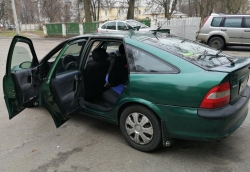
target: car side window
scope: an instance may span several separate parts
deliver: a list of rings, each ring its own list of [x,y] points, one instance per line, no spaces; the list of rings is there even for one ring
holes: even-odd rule
[[[224,27],[228,27],[241,28],[242,20],[242,18],[226,18],[224,22]]]
[[[135,72],[158,73],[178,73],[178,70],[174,67],[169,64],[163,60],[145,51],[134,47],[127,44],[126,49],[128,53],[128,61],[130,69],[131,72]]]
[[[245,26],[246,28],[250,28],[250,18],[245,18]]]
[[[105,29],[116,30],[116,22],[110,22],[107,26],[107,28]]]
[[[123,22],[118,22],[118,30],[127,30],[127,27],[125,23]]]
[[[215,27],[219,27],[223,18],[221,17],[214,17],[212,21],[211,26]]]

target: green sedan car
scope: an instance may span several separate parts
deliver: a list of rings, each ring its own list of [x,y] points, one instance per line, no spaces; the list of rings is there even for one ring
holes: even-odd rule
[[[175,139],[208,140],[221,139],[231,134],[243,123],[248,113],[248,104],[250,93],[250,88],[247,84],[249,79],[250,59],[233,57],[216,50],[189,40],[163,33],[155,32],[149,33],[128,33],[123,35],[113,34],[90,34],[71,38],[61,43],[53,49],[42,59],[38,61],[31,39],[19,36],[14,36],[9,50],[6,67],[6,73],[3,79],[4,96],[10,119],[26,108],[40,106],[46,108],[51,115],[57,128],[59,127],[74,115],[83,114],[109,122],[120,126],[121,132],[128,144],[139,151],[152,151],[161,146],[170,146]]]

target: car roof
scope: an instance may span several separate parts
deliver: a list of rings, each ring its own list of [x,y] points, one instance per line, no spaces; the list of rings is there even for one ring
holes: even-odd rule
[[[250,15],[244,14],[225,14],[221,13],[217,14],[218,13],[212,13],[211,16],[228,16],[233,17],[246,16],[250,17]]]

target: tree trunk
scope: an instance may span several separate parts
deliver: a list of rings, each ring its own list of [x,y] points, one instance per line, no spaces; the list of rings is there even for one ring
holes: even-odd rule
[[[174,11],[175,10],[178,3],[178,0],[172,0],[171,6],[170,4],[170,0],[166,0],[164,3],[165,15],[165,19],[166,17],[169,21],[170,20]]]
[[[98,0],[98,6],[97,17],[97,21],[99,21],[100,9],[100,0]]]
[[[134,12],[135,0],[130,0],[129,3],[128,11],[127,15],[127,19],[134,19]]]
[[[192,13],[191,4],[191,0],[188,0],[189,13],[189,17],[192,17]]]
[[[85,22],[92,22],[90,8],[91,8],[90,1],[91,0],[84,0],[84,2],[83,0],[84,4],[85,18]]]

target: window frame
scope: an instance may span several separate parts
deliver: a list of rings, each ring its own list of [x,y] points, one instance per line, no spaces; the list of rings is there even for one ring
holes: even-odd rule
[[[250,24],[249,27],[246,26],[246,19],[250,20],[250,17],[244,17],[243,20],[244,26],[242,27],[246,28],[249,28],[250,30]]]
[[[155,55],[145,50],[130,44],[127,44],[126,42],[125,46],[125,50],[127,59],[130,72],[130,73],[135,74],[178,74],[180,73],[180,69],[178,67],[163,59],[158,57]],[[156,72],[140,72],[136,71],[135,66],[135,65],[134,63],[132,68],[131,65],[131,63],[129,63],[130,59],[128,52],[128,48],[133,48],[137,49],[150,56],[150,57],[163,63],[172,69],[172,72],[168,71],[162,72],[164,71]]]
[[[121,21],[117,21],[116,26],[117,24],[117,31],[124,31],[128,30],[128,26],[127,26],[126,22]],[[119,26],[118,25],[119,23],[123,23],[127,29],[123,30],[125,29],[122,30],[119,30]]]

